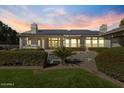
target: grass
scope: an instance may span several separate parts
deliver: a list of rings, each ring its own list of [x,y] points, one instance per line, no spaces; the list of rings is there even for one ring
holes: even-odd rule
[[[0,87],[24,87],[28,88],[29,87],[34,88],[32,87],[39,88],[109,88],[118,87],[118,86],[114,84],[109,81],[107,81],[98,77],[93,74],[83,70],[79,69],[65,69],[49,70],[45,71],[39,70],[19,69],[0,69],[0,83]],[[14,83],[14,85],[1,85],[3,83]]]

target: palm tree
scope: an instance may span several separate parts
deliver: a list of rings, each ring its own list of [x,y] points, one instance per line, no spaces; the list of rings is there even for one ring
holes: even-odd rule
[[[56,48],[54,52],[53,53],[61,59],[61,64],[65,64],[65,59],[70,56],[73,55],[72,50],[69,49],[63,46],[61,47]]]

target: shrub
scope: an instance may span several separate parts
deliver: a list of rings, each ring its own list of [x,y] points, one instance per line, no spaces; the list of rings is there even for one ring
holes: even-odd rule
[[[108,49],[110,48],[100,47],[89,47],[88,49],[91,51],[95,51],[99,53],[107,49]],[[86,51],[86,48],[84,47],[81,47],[77,48],[67,48],[72,50],[75,51]]]
[[[89,48],[90,51],[97,51],[95,52],[100,53],[104,51],[105,50],[110,49],[108,48],[103,47],[99,47],[97,48]]]
[[[61,63],[62,64],[66,63],[65,62],[65,59],[70,56],[73,55],[72,50],[67,48],[63,46],[64,47],[60,47],[56,48],[54,52],[52,52],[62,60]]]
[[[37,50],[40,51],[44,51],[46,50],[40,47],[38,47]]]
[[[111,48],[109,49],[108,49],[99,54],[96,58],[96,64],[99,70],[111,76],[112,76],[112,77],[124,82],[124,48]]]
[[[22,66],[20,65],[27,66],[42,66],[44,63],[45,62],[47,53],[45,52],[38,51],[34,50],[19,50],[17,51],[0,51],[0,66]]]
[[[0,46],[0,50],[3,50],[4,48]]]

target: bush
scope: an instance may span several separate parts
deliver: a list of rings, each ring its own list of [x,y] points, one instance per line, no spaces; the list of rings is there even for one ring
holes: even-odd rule
[[[91,51],[95,51],[99,53],[107,49],[108,49],[110,48],[100,47],[89,47],[88,49]],[[86,48],[85,47],[82,47],[78,48],[67,48],[70,49],[73,51],[86,51]]]
[[[26,66],[43,66],[44,62],[45,62],[47,53],[45,52],[43,52],[35,50],[19,50],[17,51],[0,51],[0,66],[23,66],[21,65]]]
[[[3,50],[4,48],[0,46],[0,50]]]
[[[99,70],[111,76],[112,76],[112,77],[124,82],[124,48],[111,48],[109,49],[108,49],[99,54],[96,58],[96,64]]]
[[[38,47],[37,50],[40,51],[44,51],[46,50],[40,47]]]
[[[94,51],[98,53],[100,53],[104,51],[105,50],[110,49],[108,48],[103,47],[99,47],[97,48],[89,48],[90,51]]]

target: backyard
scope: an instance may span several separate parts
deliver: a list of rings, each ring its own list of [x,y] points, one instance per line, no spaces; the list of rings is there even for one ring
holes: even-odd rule
[[[62,50],[63,54],[62,53],[58,52],[56,52],[58,56],[69,56],[70,54],[70,58],[81,60],[82,61],[78,64],[73,64],[73,66],[70,62],[69,64],[65,63],[61,65],[51,66],[53,67],[46,66],[47,65],[46,60],[48,53],[43,50],[18,50],[0,51],[0,87],[37,87],[35,88],[42,87],[40,88],[46,87],[50,88],[55,87],[65,88],[70,87],[74,87],[82,88],[87,87],[85,88],[102,87],[106,88],[115,87],[124,87],[124,82],[123,84],[124,78],[124,70],[123,66],[124,58],[124,48],[95,48],[89,49],[89,51],[81,51],[75,52],[72,56],[71,54],[68,50],[68,54],[69,55],[64,55],[65,52],[67,54],[67,52],[66,48],[62,48],[65,50]],[[44,68],[45,65],[46,68]]]

